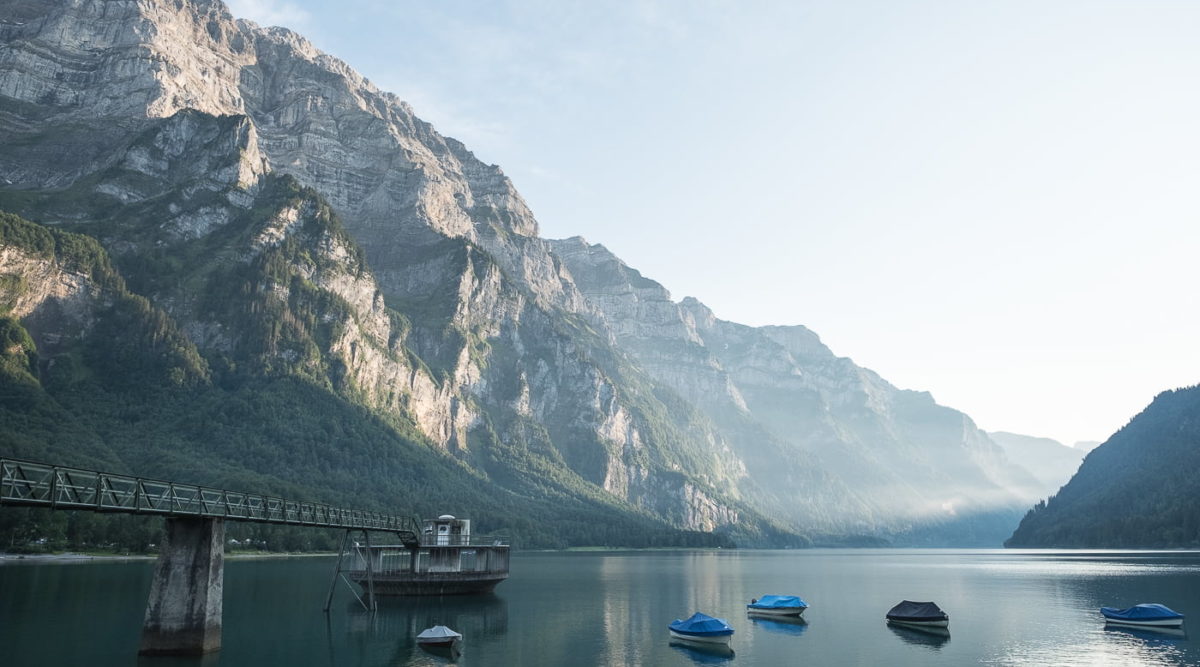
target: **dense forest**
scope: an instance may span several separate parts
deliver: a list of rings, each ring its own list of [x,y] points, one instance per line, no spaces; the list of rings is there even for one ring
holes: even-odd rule
[[[317,317],[338,305],[305,301],[327,297],[301,285],[287,302],[255,300],[263,280],[300,282],[288,268],[310,259],[299,242],[282,243],[253,262],[203,276],[216,299],[206,307],[223,308],[227,321],[242,319],[240,344],[219,354],[202,355],[167,314],[128,289],[126,281],[97,241],[0,213],[0,244],[89,280],[93,298],[87,326],[56,332],[54,348],[38,350],[30,330],[64,326],[62,322],[26,321],[10,316],[18,300],[35,288],[16,273],[0,276],[0,455],[372,510],[426,517],[448,512],[472,518],[478,532],[506,534],[518,548],[559,548],[577,545],[732,547],[735,536],[676,530],[633,508],[607,500],[580,480],[537,471],[545,467],[534,445],[514,441],[484,451],[502,451],[479,472],[438,451],[403,416],[369,409],[335,386],[337,375],[320,352],[329,318]],[[81,549],[146,552],[161,539],[161,518],[0,508],[0,550]],[[258,549],[301,550],[333,548],[335,538],[326,531],[233,523],[228,536]],[[491,481],[507,474],[540,486],[519,494]],[[138,284],[153,290],[155,272],[143,256],[125,260],[140,263]],[[335,219],[317,216],[311,234],[340,234]],[[273,196],[280,200],[307,195],[283,178]],[[294,356],[280,355],[263,353],[285,345],[297,351]],[[168,256],[158,258],[164,273],[174,269]]]
[[[1054,496],[1030,510],[1006,545],[1010,547],[1150,548],[1200,548],[1200,475],[1200,385],[1164,392],[1116,434],[1088,455],[1076,475]]]

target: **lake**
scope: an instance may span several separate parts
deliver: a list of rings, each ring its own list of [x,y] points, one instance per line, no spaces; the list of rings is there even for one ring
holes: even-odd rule
[[[136,652],[153,563],[149,561],[79,563],[7,561],[0,568],[0,663],[7,666],[46,665],[234,666],[441,665],[451,658],[419,650],[413,637],[425,627],[443,623],[465,635],[457,665],[881,665],[1200,665],[1200,647],[1189,637],[1105,628],[1097,607],[1160,601],[1200,623],[1200,553],[977,550],[750,550],[515,553],[510,578],[490,597],[381,599],[377,614],[367,614],[341,584],[330,615],[321,612],[333,565],[332,557],[231,560],[225,563],[224,650],[203,660],[137,659]],[[698,610],[726,619],[736,628],[731,656],[710,654],[670,643],[666,624]],[[949,638],[890,627],[882,620],[888,608],[903,599],[935,601],[950,614]],[[803,625],[748,619],[743,608],[751,598],[770,593],[801,595],[810,605]]]

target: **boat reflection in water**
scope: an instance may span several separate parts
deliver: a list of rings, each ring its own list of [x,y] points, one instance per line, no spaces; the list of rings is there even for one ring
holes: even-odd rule
[[[1184,640],[1189,639],[1186,630],[1180,627],[1155,627],[1151,626],[1137,627],[1109,624],[1105,624],[1104,628],[1105,632],[1118,633],[1150,641],[1158,641],[1168,643],[1178,640]]]
[[[755,629],[760,629],[772,633],[796,636],[803,634],[808,626],[808,622],[799,616],[771,616],[749,615],[749,619]]]
[[[425,644],[418,644],[419,649],[423,654],[427,654],[436,658],[440,659],[439,662],[454,663],[463,655],[457,644],[450,646],[437,646]],[[402,664],[398,660],[398,664]]]
[[[696,664],[719,664],[731,660],[735,655],[734,650],[727,645],[699,642],[677,639],[672,639],[669,644],[670,647],[686,656]]]
[[[435,625],[449,625],[469,638],[505,635],[508,629],[508,605],[504,598],[491,594],[473,596],[379,597],[377,611],[373,614],[363,609],[355,599],[348,600],[345,607],[349,632],[396,637],[414,637],[425,628]]]
[[[950,641],[950,632],[947,628],[906,626],[887,624],[888,629],[890,630],[906,643],[936,650],[940,650],[944,645]]]

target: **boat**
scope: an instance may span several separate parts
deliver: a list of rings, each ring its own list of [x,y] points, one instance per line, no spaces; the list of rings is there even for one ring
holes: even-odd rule
[[[1184,615],[1174,611],[1164,605],[1155,603],[1140,604],[1124,609],[1120,609],[1113,607],[1101,607],[1100,611],[1108,624],[1148,627],[1179,627],[1183,625]]]
[[[668,625],[671,637],[682,640],[707,644],[718,644],[727,645],[734,633],[733,629],[724,619],[714,618],[697,611],[685,621],[677,619]]]
[[[417,635],[417,643],[424,646],[441,647],[450,647],[457,641],[462,640],[462,635],[443,625],[437,625],[426,629]]]
[[[948,615],[933,602],[917,602],[904,600],[886,613],[887,622],[916,627],[947,628],[949,619]]]
[[[747,612],[753,614],[787,616],[800,616],[809,606],[800,598],[796,596],[776,595],[765,595],[761,598],[752,600],[747,606]]]
[[[461,519],[447,514],[425,521],[419,534],[408,533],[401,545],[354,545],[352,552],[354,565],[350,567],[349,578],[366,590],[373,589],[375,594],[404,596],[481,594],[489,593],[509,576],[509,546],[505,540],[488,537],[472,537],[469,519]]]

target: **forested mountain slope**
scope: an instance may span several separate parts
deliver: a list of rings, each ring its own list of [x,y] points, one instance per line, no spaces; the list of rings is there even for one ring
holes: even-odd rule
[[[1013,547],[1152,548],[1197,548],[1200,541],[1200,451],[1200,385],[1160,393],[1149,406],[1085,458],[1077,473],[1055,496],[1031,509],[1005,546]]]

